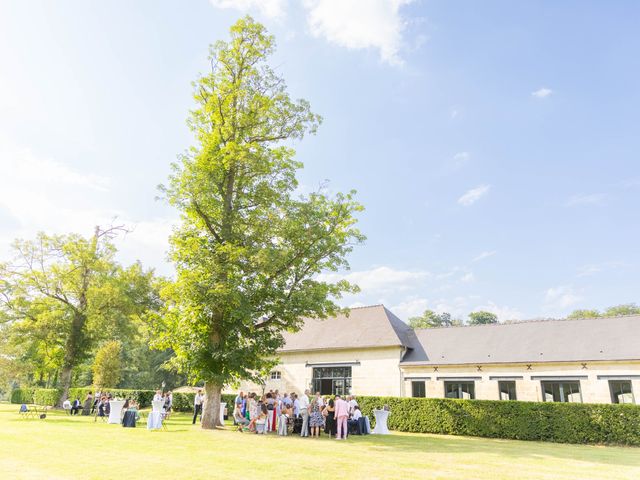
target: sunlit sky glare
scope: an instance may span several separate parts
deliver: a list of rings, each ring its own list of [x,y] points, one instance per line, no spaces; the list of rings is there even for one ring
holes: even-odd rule
[[[598,308],[639,301],[640,213],[640,3],[633,1],[599,2],[593,1],[319,0],[67,1],[0,0],[0,259],[7,259],[12,238],[32,238],[37,231],[90,233],[96,223],[124,222],[135,230],[118,243],[122,263],[138,260],[166,275],[173,271],[165,258],[168,234],[178,214],[156,198],[158,185],[166,180],[170,163],[194,141],[184,122],[193,103],[191,81],[207,68],[208,44],[228,37],[228,27],[248,12],[276,35],[278,49],[270,63],[285,77],[292,97],[308,99],[325,121],[316,135],[294,145],[306,168],[299,174],[301,192],[316,189],[328,179],[331,191],[356,190],[366,210],[360,217],[360,227],[369,239],[350,256],[352,270],[346,276],[361,286],[361,293],[341,300],[347,306],[382,303],[404,319],[429,308],[462,317],[479,308],[496,312],[502,320],[563,316],[576,308]]]

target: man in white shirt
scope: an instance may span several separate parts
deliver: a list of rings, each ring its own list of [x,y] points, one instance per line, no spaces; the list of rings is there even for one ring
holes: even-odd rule
[[[299,402],[300,413],[303,421],[302,426],[301,433],[301,437],[308,437],[309,435],[308,423],[309,419],[309,409],[308,411],[309,403],[309,398],[308,396],[310,392],[307,388],[304,393],[298,400]]]
[[[356,407],[358,407],[358,404],[356,400],[354,395],[352,395],[348,398],[349,410],[350,415],[353,415],[355,408]]]
[[[196,394],[194,398],[194,413],[193,420],[192,424],[195,424],[198,414],[202,415],[202,405],[204,400],[204,396],[201,389],[199,389]]]

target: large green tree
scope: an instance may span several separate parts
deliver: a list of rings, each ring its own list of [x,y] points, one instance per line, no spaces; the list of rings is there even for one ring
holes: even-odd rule
[[[472,325],[493,324],[498,323],[498,318],[496,314],[491,312],[483,311],[479,311],[475,312],[472,312],[468,315],[469,319],[468,324]]]
[[[414,329],[445,327],[456,326],[461,325],[462,321],[452,318],[450,314],[446,312],[438,313],[427,309],[419,316],[409,318],[409,326]]]
[[[17,359],[30,362],[34,373],[47,372],[48,376],[54,375],[59,381],[47,380],[46,384],[59,384],[62,388],[61,402],[67,398],[74,370],[90,357],[96,344],[102,340],[133,335],[137,329],[130,321],[141,316],[152,302],[152,272],[144,272],[139,264],[124,269],[113,259],[116,251],[111,239],[123,229],[116,227],[104,229],[96,227],[94,234],[87,238],[77,234],[61,235],[39,234],[35,240],[19,240],[15,242],[13,260],[0,265],[0,315],[8,325],[6,331]]]
[[[247,16],[231,27],[231,40],[218,42],[210,48],[211,71],[194,82],[196,105],[188,120],[197,142],[175,167],[168,184],[163,190],[169,203],[181,212],[181,224],[172,236],[170,254],[176,266],[176,279],[162,290],[166,303],[157,323],[157,346],[172,348],[176,354],[172,363],[193,380],[206,382],[202,428],[213,428],[218,424],[221,390],[224,385],[241,378],[258,380],[273,363],[278,348],[283,345],[283,331],[300,329],[303,316],[326,317],[340,310],[334,301],[342,292],[355,290],[347,282],[329,283],[319,280],[318,273],[349,267],[344,257],[363,237],[355,227],[354,213],[362,208],[353,198],[353,193],[330,196],[320,192],[306,196],[296,195],[296,171],[303,165],[294,159],[291,141],[316,130],[321,118],[311,112],[307,101],[291,99],[281,78],[266,63],[274,48],[274,40],[261,25]]]

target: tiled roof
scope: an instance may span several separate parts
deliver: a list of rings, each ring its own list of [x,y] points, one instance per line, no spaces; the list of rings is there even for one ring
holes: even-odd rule
[[[396,346],[401,347],[410,346],[410,338],[413,332],[408,325],[394,315],[382,305],[374,305],[374,306],[351,308],[348,316],[342,315],[326,319],[306,319],[303,328],[295,333],[284,333],[286,344],[280,351],[285,352],[307,350],[334,349],[374,347]]]

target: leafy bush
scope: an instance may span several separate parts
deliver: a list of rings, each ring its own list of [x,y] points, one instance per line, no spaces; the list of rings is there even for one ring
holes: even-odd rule
[[[16,404],[30,404],[34,402],[34,396],[35,388],[18,388],[12,390],[10,398],[11,403]]]
[[[38,405],[47,406],[55,406],[57,403],[60,396],[60,391],[56,389],[35,389],[34,396],[34,403]]]
[[[379,397],[357,397],[363,414],[368,415],[374,424],[373,409],[389,405],[391,412],[388,423],[390,429],[399,431],[474,436],[496,438],[572,443],[640,445],[640,406],[609,404],[586,404],[542,402],[501,401]]]

